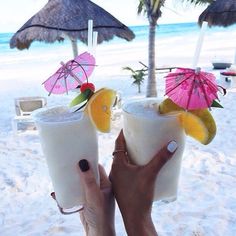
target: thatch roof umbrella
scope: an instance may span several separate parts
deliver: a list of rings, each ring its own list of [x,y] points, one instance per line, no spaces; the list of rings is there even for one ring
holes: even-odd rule
[[[232,25],[236,22],[236,0],[216,0],[211,4],[203,11],[199,17],[198,22],[201,25],[203,21],[207,21],[209,26],[221,26],[226,27]],[[234,62],[236,65],[236,52],[235,50],[235,55]]]
[[[28,49],[33,41],[44,41],[50,43],[57,41],[63,41],[67,37],[71,40],[73,48],[74,55],[78,54],[77,49],[77,38],[84,43],[87,43],[88,20],[93,20],[93,27],[98,33],[98,45],[104,41],[109,41],[115,36],[131,41],[134,37],[134,33],[127,27],[105,10],[89,0],[49,0],[47,4],[36,14],[27,21],[13,36],[10,41],[10,47],[12,48],[16,47],[21,50],[26,48]]]
[[[203,21],[207,21],[209,26],[222,26],[226,27],[236,23],[236,0],[216,0],[211,4],[203,11],[199,17],[198,21],[200,25],[201,25]]]

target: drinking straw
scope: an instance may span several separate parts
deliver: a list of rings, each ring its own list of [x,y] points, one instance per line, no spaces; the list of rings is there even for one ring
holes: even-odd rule
[[[208,22],[203,22],[202,25],[200,32],[200,33],[197,43],[194,56],[193,61],[192,67],[195,69],[196,69],[199,59],[200,54],[202,47],[204,36],[207,28]]]
[[[88,43],[87,41],[88,45],[88,52],[89,52],[91,53],[93,45],[93,20],[88,20]]]
[[[94,31],[93,34],[93,38],[92,49],[92,53],[94,56],[95,58],[96,54],[97,40],[98,36],[98,32]]]

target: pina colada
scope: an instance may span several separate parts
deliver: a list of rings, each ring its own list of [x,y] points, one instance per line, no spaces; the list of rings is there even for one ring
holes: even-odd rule
[[[111,108],[114,102],[115,96],[115,91],[110,89],[103,88],[95,92],[91,91],[88,93],[82,91],[73,101],[73,106],[78,105],[82,102],[86,102],[86,105],[84,109],[73,108],[73,109],[66,107],[56,107],[49,109],[42,109],[35,112],[34,116],[41,140],[42,148],[47,160],[48,167],[56,197],[59,206],[69,212],[70,210],[75,211],[74,207],[83,205],[85,201],[84,196],[84,191],[80,182],[78,170],[78,163],[81,159],[85,159],[89,161],[89,165],[93,172],[98,183],[99,183],[98,160],[98,145],[97,130],[104,132],[110,132]],[[88,83],[86,83],[84,87],[95,89]],[[85,96],[89,94],[89,98]],[[84,108],[83,104],[80,108]]]
[[[42,148],[46,158],[50,175],[58,204],[64,209],[68,209],[74,207],[82,205],[84,202],[84,192],[81,186],[78,171],[78,162],[82,159],[86,159],[88,160],[96,178],[97,182],[99,182],[98,166],[98,149],[97,132],[95,128],[92,124],[88,116],[82,112],[71,112],[69,108],[65,107],[56,107],[50,109],[37,111],[34,116],[40,137]]]
[[[129,155],[133,163],[139,165],[144,165],[148,163],[161,148],[168,144],[170,141],[174,140],[178,143],[178,148],[174,155],[160,171],[156,180],[156,186],[154,194],[154,200],[165,200],[170,201],[175,199],[177,195],[178,185],[180,173],[182,156],[184,150],[185,140],[185,136],[184,131],[180,124],[176,115],[169,115],[165,116],[158,114],[158,105],[160,101],[153,99],[145,99],[127,103],[123,106],[124,134]]]

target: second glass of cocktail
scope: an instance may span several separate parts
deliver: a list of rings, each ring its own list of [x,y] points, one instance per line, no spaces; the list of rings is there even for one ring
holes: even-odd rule
[[[185,140],[185,136],[183,128],[180,125],[176,115],[169,115],[163,116],[158,113],[158,105],[160,104],[160,100],[154,99],[145,99],[141,100],[137,100],[127,103],[123,106],[123,119],[124,125],[123,129],[128,152],[132,162],[138,165],[145,165],[153,158],[156,153],[170,141],[174,140],[178,143],[178,148],[174,155],[160,171],[156,180],[154,195],[154,200],[160,200],[171,201],[176,200],[181,166],[182,156],[184,150]]]

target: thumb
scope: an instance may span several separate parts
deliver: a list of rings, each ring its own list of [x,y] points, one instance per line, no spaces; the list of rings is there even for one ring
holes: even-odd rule
[[[95,199],[94,198],[100,194],[100,189],[97,183],[92,170],[90,169],[88,161],[84,159],[83,159],[79,161],[79,173],[81,181],[82,184],[84,189],[86,202],[93,204],[91,203],[93,203]]]
[[[152,173],[156,176],[159,172],[161,169],[166,163],[173,155],[177,149],[178,145],[177,145],[176,141],[170,141],[167,145],[160,150],[146,166],[145,168],[146,168],[148,172]]]

